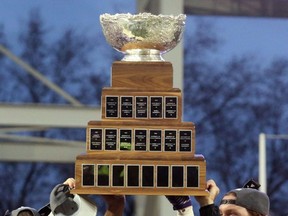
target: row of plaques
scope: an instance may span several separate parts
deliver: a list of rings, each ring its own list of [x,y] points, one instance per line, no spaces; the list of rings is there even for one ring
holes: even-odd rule
[[[119,164],[82,164],[82,187],[138,187],[175,188],[199,188],[199,166],[193,165],[137,165],[133,164],[129,165]]]
[[[157,151],[180,152],[192,152],[192,130],[162,129],[128,129],[106,128],[90,128],[90,138],[89,142],[90,146],[90,150],[116,150],[131,151],[129,150],[138,151]]]
[[[126,118],[147,119],[147,118],[154,119],[177,119],[178,112],[177,111],[178,97],[176,96],[143,96],[105,96],[105,118]]]

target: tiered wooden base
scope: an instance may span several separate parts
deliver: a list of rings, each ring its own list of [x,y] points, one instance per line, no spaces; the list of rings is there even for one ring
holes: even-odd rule
[[[77,156],[75,166],[76,189],[71,192],[79,194],[93,194],[170,195],[192,195],[197,196],[206,195],[206,162],[203,155],[195,154],[195,125],[191,122],[182,122],[182,95],[180,89],[173,88],[173,71],[171,63],[167,62],[114,62],[112,66],[112,87],[102,89],[102,121],[89,121],[87,128],[86,143],[86,154]]]
[[[72,193],[81,194],[102,194],[151,195],[190,195],[199,196],[208,194],[205,190],[206,182],[206,164],[203,155],[188,156],[178,155],[168,153],[162,158],[153,153],[146,152],[137,155],[137,159],[127,152],[115,153],[110,153],[104,153],[78,155],[76,163],[76,188]]]

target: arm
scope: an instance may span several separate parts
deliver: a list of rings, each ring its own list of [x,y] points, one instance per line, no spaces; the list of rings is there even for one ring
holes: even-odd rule
[[[122,216],[124,211],[125,203],[125,196],[123,195],[102,195],[102,196],[105,201],[107,205],[107,209],[105,213],[105,216]]]
[[[190,197],[188,196],[166,196],[166,197],[171,204],[173,205],[173,209],[177,211],[177,216],[194,216],[193,208]]]
[[[102,195],[102,197],[105,201],[107,205],[107,209],[105,213],[105,216],[122,216],[124,211],[125,203],[125,196],[123,195]],[[75,188],[75,179],[73,178],[69,178],[62,184],[68,184],[71,189]]]
[[[218,216],[220,215],[218,206],[215,205],[214,202],[216,198],[220,191],[214,180],[208,180],[206,185],[208,193],[208,195],[206,196],[196,196],[195,198],[199,204],[200,206],[200,210],[199,208],[200,214],[202,216]]]

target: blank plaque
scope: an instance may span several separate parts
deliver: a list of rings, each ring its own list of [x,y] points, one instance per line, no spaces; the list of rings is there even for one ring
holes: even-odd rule
[[[197,166],[187,166],[187,187],[199,187],[199,167]]]
[[[98,165],[97,168],[97,185],[100,186],[109,186],[110,172],[110,165],[106,164],[102,164],[104,165]]]
[[[169,187],[169,166],[157,166],[157,187]]]
[[[138,165],[127,165],[127,187],[139,187],[140,185],[140,166]]]
[[[144,165],[146,166],[142,166],[142,187],[154,187],[154,167],[153,165],[149,166],[150,165]]]
[[[126,166],[122,165],[113,165],[112,168],[112,186],[124,186],[124,180],[125,172],[124,167]]]
[[[83,164],[82,167],[82,178],[83,186],[94,186],[95,184],[95,165],[91,164]]]
[[[182,166],[172,166],[172,187],[184,187],[184,167]]]

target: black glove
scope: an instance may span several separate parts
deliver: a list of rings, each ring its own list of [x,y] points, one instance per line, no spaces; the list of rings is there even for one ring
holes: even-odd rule
[[[192,204],[192,203],[189,196],[166,196],[166,197],[173,206],[173,209],[176,210],[180,210],[193,205]]]

